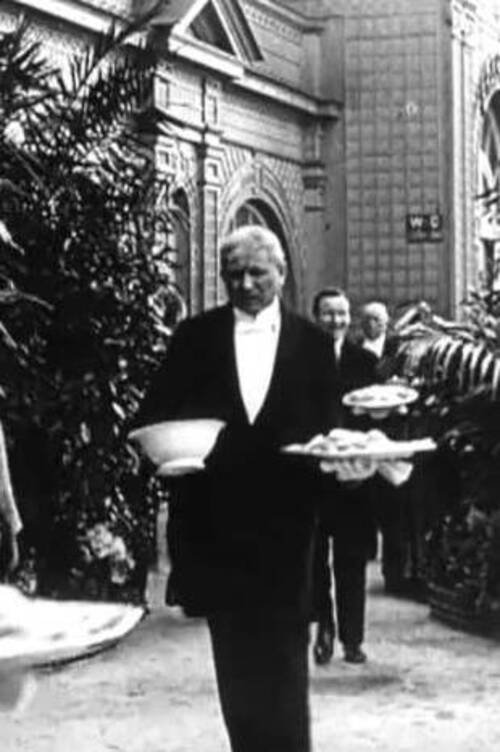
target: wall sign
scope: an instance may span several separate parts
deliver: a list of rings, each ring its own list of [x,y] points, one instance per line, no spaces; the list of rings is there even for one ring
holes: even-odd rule
[[[443,217],[441,213],[435,212],[433,213],[411,213],[406,215],[406,238],[408,243],[439,242],[443,241]]]

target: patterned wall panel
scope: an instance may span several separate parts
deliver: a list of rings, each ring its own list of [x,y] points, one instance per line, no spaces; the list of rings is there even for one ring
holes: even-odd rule
[[[290,261],[296,286],[297,304],[302,300],[302,280],[305,263],[303,252],[304,242],[303,233],[303,193],[301,168],[296,163],[284,160],[265,154],[256,153],[251,150],[228,145],[225,150],[222,165],[222,181],[223,189],[221,197],[220,228],[222,233],[226,231],[237,208],[243,203],[252,199],[262,201],[272,210],[281,226],[288,243],[290,254]]]
[[[160,169],[164,169],[170,176],[170,190],[172,195],[178,189],[182,189],[187,197],[189,212],[189,273],[185,276],[189,278],[189,289],[186,293],[190,303],[190,311],[194,313],[202,308],[202,296],[203,286],[202,282],[203,268],[203,261],[199,239],[200,235],[199,231],[201,220],[200,195],[198,185],[198,178],[199,168],[196,148],[192,143],[168,139],[159,142],[157,148]]]
[[[303,54],[302,43],[303,39],[301,31],[293,24],[255,7],[250,3],[242,3],[247,18],[251,26],[263,55],[264,59],[257,67],[275,77],[296,85],[300,85],[302,58]]]
[[[416,298],[426,298],[435,303],[438,299],[438,281],[442,244],[407,244],[405,230],[405,216],[411,212],[434,212],[442,206],[441,167],[438,132],[439,109],[436,22],[437,0],[425,0],[416,4],[407,0],[376,2],[357,0],[347,7],[345,55],[346,65],[346,149],[348,289],[357,301],[378,296],[394,304]]]
[[[169,78],[169,84],[165,95],[167,99],[164,104],[168,108],[171,115],[193,125],[201,124],[203,115],[203,93],[200,76],[182,69],[180,66],[171,66]]]
[[[204,294],[203,303],[205,308],[209,308],[215,305],[218,300],[218,288],[219,284],[217,256],[218,250],[218,228],[219,206],[219,191],[210,187],[205,187],[203,198],[204,226],[203,275],[204,279]]]
[[[223,107],[221,115],[221,125],[225,133],[230,135],[231,141],[236,144],[243,144],[251,148],[275,154],[285,159],[300,160],[302,156],[302,145],[303,133],[300,123],[291,118],[289,110],[256,97],[240,96],[235,93],[225,92]]]
[[[263,160],[269,173],[275,176],[279,183],[283,188],[284,192],[290,212],[289,223],[294,233],[294,237],[300,256],[297,260],[302,269],[306,260],[303,255],[304,239],[301,234],[303,227],[304,199],[304,191],[301,166],[293,162],[284,161],[268,155]]]

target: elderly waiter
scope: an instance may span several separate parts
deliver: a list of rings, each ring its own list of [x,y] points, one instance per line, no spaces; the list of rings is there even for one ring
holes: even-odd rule
[[[188,616],[206,616],[210,633],[220,701],[233,752],[309,752],[309,738],[307,654],[312,552],[315,532],[318,471],[311,463],[282,453],[279,449],[290,442],[302,442],[331,427],[334,398],[332,350],[328,337],[311,323],[287,311],[279,301],[287,267],[278,237],[260,225],[238,228],[221,245],[221,271],[230,303],[182,322],[174,334],[165,363],[154,379],[139,416],[138,425],[183,418],[219,418],[227,423],[201,471],[173,480],[167,535],[172,566],[167,592],[167,603],[180,605]],[[374,467],[346,462],[338,471],[347,480],[371,474]]]

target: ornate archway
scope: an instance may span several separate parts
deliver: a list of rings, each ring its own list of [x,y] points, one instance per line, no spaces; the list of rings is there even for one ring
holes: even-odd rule
[[[288,272],[284,292],[284,297],[288,305],[293,308],[300,308],[302,303],[302,267],[300,261],[300,252],[293,220],[294,214],[289,205],[284,188],[276,177],[268,168],[256,161],[244,163],[233,175],[221,197],[222,214],[220,224],[222,237],[236,227],[254,223],[269,227],[279,237],[287,259]]]
[[[295,307],[297,300],[297,292],[296,285],[290,263],[290,256],[285,236],[278,220],[271,208],[262,201],[258,199],[251,199],[242,203],[235,213],[228,226],[229,231],[238,227],[251,224],[258,224],[269,228],[278,236],[287,258],[288,271],[283,292],[283,296],[285,301],[289,307]]]

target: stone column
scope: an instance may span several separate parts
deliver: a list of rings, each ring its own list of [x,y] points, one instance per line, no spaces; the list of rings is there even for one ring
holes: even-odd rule
[[[223,146],[221,142],[222,132],[219,124],[221,88],[217,81],[205,79],[203,83],[203,123],[204,127],[199,152],[199,174],[200,220],[199,229],[202,266],[202,303],[204,309],[210,308],[220,302],[222,295],[219,271],[218,247],[219,243],[218,231],[219,223]]]
[[[307,240],[308,257],[305,261],[307,270],[304,280],[305,286],[303,293],[304,300],[307,307],[314,294],[320,287],[324,286],[329,275],[327,270],[331,267],[331,260],[325,257],[331,254],[333,250],[325,247],[325,194],[327,179],[325,164],[323,160],[323,143],[324,129],[321,123],[315,122],[306,131],[304,141],[304,160],[302,168],[304,226],[304,236]]]

